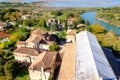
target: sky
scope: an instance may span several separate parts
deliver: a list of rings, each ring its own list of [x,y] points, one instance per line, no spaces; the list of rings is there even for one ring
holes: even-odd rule
[[[24,0],[27,2],[31,2],[40,1],[68,1],[81,2],[120,2],[120,0]],[[7,1],[15,1],[13,0],[0,0],[0,2]],[[20,1],[25,1],[23,0]],[[20,0],[18,0],[19,2]],[[16,0],[16,1],[17,1],[17,0]]]

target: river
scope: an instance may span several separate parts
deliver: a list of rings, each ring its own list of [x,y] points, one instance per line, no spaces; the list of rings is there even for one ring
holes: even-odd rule
[[[91,25],[96,22],[102,26],[107,30],[110,31],[111,30],[117,33],[117,35],[119,35],[120,37],[120,28],[117,27],[109,24],[109,23],[104,22],[96,19],[95,16],[96,12],[87,12],[82,14],[81,13],[81,17],[85,20],[88,20],[90,22],[90,26]]]

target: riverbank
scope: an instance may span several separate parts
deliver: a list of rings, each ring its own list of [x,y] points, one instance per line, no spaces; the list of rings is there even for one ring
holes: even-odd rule
[[[108,31],[112,31],[111,30],[115,32],[116,34],[120,36],[120,27],[114,26],[109,24],[109,22],[105,22],[104,20],[99,20],[95,17],[96,13],[96,11],[91,11],[93,12],[88,12],[81,14],[81,17],[85,20],[89,21],[90,25],[91,25],[97,22],[97,23],[103,27]]]
[[[101,18],[96,17],[97,20],[105,22],[109,24],[117,27],[120,28],[120,25],[116,25],[111,23],[112,22]]]

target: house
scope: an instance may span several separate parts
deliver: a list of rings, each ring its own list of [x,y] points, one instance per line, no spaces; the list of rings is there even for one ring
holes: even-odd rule
[[[4,30],[3,27],[4,26],[7,24],[3,22],[0,22],[0,31],[3,31]]]
[[[26,47],[26,42],[24,41],[18,41],[17,44],[17,48]]]
[[[32,32],[30,37],[28,37],[30,38],[26,40],[26,47],[30,47],[33,48],[37,47],[41,49],[44,49],[49,50],[49,46],[56,42],[56,41],[55,37],[49,34],[48,33],[48,32],[44,30],[38,30],[40,29],[36,30]]]
[[[85,27],[85,24],[81,24],[83,23],[79,24],[78,23],[77,28],[79,28]]]
[[[25,20],[30,18],[31,17],[30,14],[26,14],[21,17],[21,18]]]
[[[59,29],[56,30],[63,30],[64,28],[63,24],[60,23],[60,20],[52,19],[48,19],[47,24],[46,22],[47,26],[48,27],[52,26],[50,25],[54,23],[57,24],[57,28]]]
[[[75,40],[76,30],[68,29],[66,35],[66,40],[67,38],[66,42],[68,43],[73,42],[75,42]]]
[[[33,62],[39,54],[40,54],[45,50],[38,50],[34,48],[30,48],[22,47],[21,48],[17,48],[14,52],[15,61],[16,60],[20,62],[33,63]]]
[[[77,18],[69,18],[71,19],[67,19],[68,29],[71,29],[74,21],[77,21]]]
[[[53,77],[55,68],[59,66],[60,66],[61,62],[61,57],[60,57],[58,52],[54,51],[43,50],[41,49],[38,50],[38,49],[23,47],[19,48],[18,48],[14,51],[14,55],[15,59],[16,60],[20,63],[26,63],[27,67],[29,63],[29,65],[30,65],[28,69],[29,70],[29,74],[30,80],[38,80],[42,79],[43,80],[47,80]]]
[[[51,24],[57,20],[55,19],[48,19],[47,24],[47,25],[49,28]]]
[[[17,23],[15,22],[9,22],[9,24],[15,25]]]
[[[29,70],[29,72],[30,80],[48,80],[53,77],[54,71],[56,66],[55,65],[56,60],[57,52],[51,51],[46,51],[42,53],[35,59],[37,60],[33,61],[35,62],[31,64],[28,70]]]
[[[48,32],[47,31],[36,29],[38,30],[36,30],[32,32],[31,33],[30,37],[25,41],[18,41],[17,45],[17,49],[14,52],[15,60],[16,60],[20,63],[28,63],[30,65],[28,71],[29,69],[29,74],[30,80],[40,80],[40,79],[44,80],[48,80],[52,78],[53,78],[55,68],[61,65],[61,63],[62,59],[60,54],[58,52],[54,51],[49,51],[49,46],[56,42],[56,40],[55,36],[48,34]]]
[[[7,37],[10,37],[10,35],[3,32],[0,32],[0,37],[5,37],[3,38]]]
[[[30,36],[26,41],[18,41],[17,46],[18,47],[24,47],[33,48],[42,49],[49,50],[49,46],[53,44],[54,42],[55,44],[57,40],[55,36],[48,34],[48,32],[44,30],[40,30],[38,29],[34,31],[33,31]]]

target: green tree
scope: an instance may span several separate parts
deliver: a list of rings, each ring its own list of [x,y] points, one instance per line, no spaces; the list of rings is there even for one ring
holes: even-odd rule
[[[11,60],[7,62],[6,63],[4,66],[4,72],[7,77],[7,80],[13,80],[13,79],[17,74],[18,67],[18,63],[16,61],[12,60]]]
[[[73,21],[72,27],[73,29],[77,29],[77,25],[76,21]]]
[[[92,32],[97,33],[105,33],[106,32],[105,28],[96,23],[95,23],[90,27],[92,31]]]
[[[77,24],[84,23],[84,21],[82,17],[80,15],[78,19],[77,17]]]
[[[49,46],[49,50],[54,51],[59,51],[60,49],[60,47],[55,43],[53,43],[53,44]]]
[[[39,26],[42,27],[47,27],[46,22],[46,20],[45,19],[41,19],[39,22]]]
[[[65,20],[65,21],[65,25],[64,26],[66,32],[68,27],[67,20]]]
[[[58,31],[58,24],[55,22],[53,22],[50,27],[50,30],[53,31]]]
[[[62,12],[59,10],[55,10],[50,13],[53,15],[58,16],[62,15]]]
[[[4,75],[4,71],[3,66],[0,66],[0,76]]]
[[[90,25],[89,21],[87,19],[85,22],[85,25],[88,25],[86,26]]]

